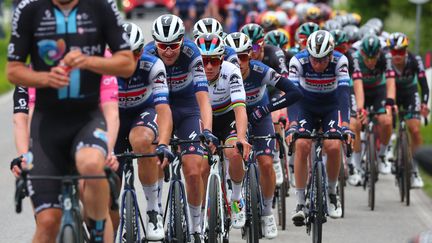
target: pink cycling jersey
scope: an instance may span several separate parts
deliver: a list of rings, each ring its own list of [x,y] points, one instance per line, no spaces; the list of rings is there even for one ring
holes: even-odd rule
[[[118,101],[118,87],[117,78],[114,76],[107,75],[103,75],[101,79],[100,90],[100,105],[101,105],[108,102],[114,101]],[[29,99],[29,107],[34,107],[35,102],[36,98],[36,92],[35,88],[30,88],[28,89]],[[105,50],[104,57],[108,58],[112,56],[112,54],[107,50]]]

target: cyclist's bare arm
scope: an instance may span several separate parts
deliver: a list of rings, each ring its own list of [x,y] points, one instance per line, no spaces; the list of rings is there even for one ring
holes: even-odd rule
[[[155,108],[157,115],[157,120],[159,136],[159,144],[165,144],[165,145],[169,144],[170,139],[172,132],[173,125],[172,116],[171,110],[169,105],[167,104],[160,104],[155,106]]]

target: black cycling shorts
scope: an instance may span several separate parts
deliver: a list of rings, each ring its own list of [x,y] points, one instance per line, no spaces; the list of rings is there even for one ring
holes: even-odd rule
[[[399,110],[409,111],[413,111],[405,115],[405,119],[409,120],[410,119],[419,119],[419,121],[421,117],[419,113],[421,105],[420,97],[418,92],[412,92],[405,94],[397,93],[397,97],[396,101],[399,108]]]
[[[350,116],[354,118],[358,117],[357,116],[357,106],[356,99],[353,87],[351,87],[350,92]]]
[[[385,112],[386,92],[386,85],[376,87],[374,90],[365,90],[365,108],[373,108],[372,110],[376,112]]]
[[[223,143],[230,138],[236,138],[237,136],[235,117],[235,113],[232,109],[231,111],[225,114],[218,116],[213,116],[213,128],[212,130],[214,135],[219,139],[221,143]]]
[[[39,175],[60,176],[76,172],[75,165],[75,153],[82,148],[87,147],[98,148],[106,157],[107,149],[107,145],[106,124],[103,116],[99,109],[88,113],[74,114],[65,112],[61,114],[49,114],[35,110],[31,123],[31,145],[30,150],[34,156],[32,169],[29,175]],[[61,186],[61,181],[45,180],[37,180],[28,182],[28,189],[36,214],[45,209],[50,208],[61,208],[60,202]]]

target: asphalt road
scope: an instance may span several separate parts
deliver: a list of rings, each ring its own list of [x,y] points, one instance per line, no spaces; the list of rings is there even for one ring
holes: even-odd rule
[[[362,188],[346,187],[346,205],[345,218],[336,220],[329,218],[323,229],[323,242],[336,243],[393,243],[406,242],[411,237],[422,231],[432,227],[432,201],[420,190],[412,190],[411,206],[407,207],[398,201],[398,192],[392,175],[381,176],[377,184],[376,206],[375,211],[370,211],[367,205],[367,194]],[[14,212],[13,198],[14,190],[14,179],[9,170],[9,162],[16,154],[13,140],[12,125],[12,94],[9,93],[0,97],[0,157],[3,161],[0,165],[1,174],[0,181],[0,216],[0,243],[30,242],[35,228],[35,224],[29,199],[24,200],[23,212],[19,215]],[[289,214],[287,231],[280,231],[277,239],[272,240],[272,242],[310,242],[311,238],[307,235],[304,227],[296,227],[290,223]],[[143,19],[139,20],[135,19],[133,21],[142,27],[146,37],[146,42],[151,41],[151,23],[161,12],[154,12],[149,14]],[[241,239],[239,230],[233,230],[231,237],[231,242],[245,242]],[[292,196],[287,199],[289,213],[295,208],[295,198]],[[138,196],[142,209],[146,208],[144,204],[145,199],[142,190],[138,190]],[[295,195],[292,189],[290,194]]]

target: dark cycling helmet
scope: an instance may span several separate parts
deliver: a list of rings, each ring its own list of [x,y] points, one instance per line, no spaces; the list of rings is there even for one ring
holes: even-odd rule
[[[213,33],[211,34],[216,34],[220,36],[222,36],[223,29],[221,24],[220,23],[220,22],[213,18],[205,18],[200,20],[194,25],[193,30],[193,35],[196,39],[199,35],[207,33],[208,34]]]
[[[225,48],[224,42],[220,36],[216,34],[201,34],[195,39],[195,43],[199,49],[202,56],[220,56],[224,54]]]
[[[349,42],[353,43],[359,40],[359,28],[357,26],[353,25],[346,25],[348,26],[344,26],[343,29],[346,34],[349,41]]]
[[[367,56],[370,57],[374,57],[380,52],[381,46],[379,38],[375,35],[366,35],[362,40],[360,47],[361,51]]]
[[[248,24],[242,27],[240,31],[241,32],[247,35],[253,43],[255,43],[259,40],[263,38],[264,38],[264,31],[262,27],[260,25],[251,23],[253,24]]]
[[[331,7],[328,4],[321,2],[317,3],[314,5],[320,9],[321,17],[322,19],[326,20],[330,19],[332,11]]]
[[[348,38],[346,34],[343,30],[338,29],[330,31],[334,39],[335,46],[338,46],[344,43],[348,43]]]
[[[403,33],[399,32],[395,32],[390,35],[386,42],[388,47],[392,50],[398,50],[405,49],[408,47],[409,43],[407,36]]]
[[[327,20],[324,24],[323,28],[321,29],[329,31],[337,29],[341,29],[342,28],[342,24],[339,22],[335,20]]]
[[[314,21],[319,21],[321,17],[321,11],[318,7],[314,6],[310,7],[306,10],[305,20],[307,21],[311,21],[316,22]]]
[[[276,46],[282,49],[286,48],[285,47],[289,42],[289,37],[283,32],[279,30],[274,30],[267,33],[264,38],[265,43],[271,45]]]
[[[307,41],[307,50],[311,56],[317,58],[321,58],[325,57],[331,53],[334,49],[334,43],[333,36],[328,31],[324,30],[320,30],[315,32],[310,35]]]
[[[302,39],[307,39],[312,33],[317,31],[320,29],[318,25],[316,23],[310,22],[306,22],[299,26],[299,28],[297,29],[295,37],[297,42],[301,41],[299,40]]]

